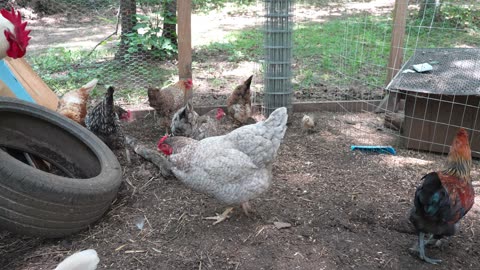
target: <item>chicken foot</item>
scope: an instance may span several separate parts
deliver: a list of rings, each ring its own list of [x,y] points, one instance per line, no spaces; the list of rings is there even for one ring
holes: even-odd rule
[[[251,211],[252,213],[252,208],[249,203],[250,202],[245,202],[241,204],[243,210],[246,216],[250,216]]]
[[[442,262],[441,260],[437,259],[430,258],[425,255],[425,241],[424,236],[425,238],[425,233],[421,232],[419,233],[418,242],[418,250],[420,259],[421,259],[428,263],[433,264],[437,264]],[[428,243],[431,239],[432,241],[433,236],[427,240]]]
[[[429,236],[424,243],[425,246],[430,246],[435,245],[433,246],[439,247],[441,243],[439,242],[442,240],[438,239],[435,239],[433,234],[429,234]],[[415,252],[419,252],[419,245],[417,240],[412,247],[411,246],[410,250]]]
[[[217,214],[217,215],[213,217],[206,217],[203,219],[210,220],[214,220],[216,221],[212,224],[215,225],[229,218],[230,217],[229,215],[233,210],[235,208],[231,207],[229,207],[220,215]]]

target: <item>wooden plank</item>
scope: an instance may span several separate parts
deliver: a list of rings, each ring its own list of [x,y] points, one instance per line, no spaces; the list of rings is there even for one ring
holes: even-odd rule
[[[406,147],[410,149],[441,153],[447,154],[454,136],[460,126],[466,128],[470,135],[470,140],[473,157],[480,158],[480,111],[478,106],[480,98],[475,96],[456,96],[424,95],[407,95],[406,100],[404,126],[402,132],[403,140]]]
[[[326,111],[335,112],[348,112],[355,113],[368,111],[372,113],[379,104],[381,100],[360,100],[358,101],[332,101],[310,102],[301,102],[293,103],[293,110],[295,113],[316,112]],[[220,108],[227,110],[225,105],[220,106],[195,106],[195,111],[201,115],[213,109]],[[153,109],[142,109],[140,110],[131,110],[135,118],[140,117],[144,117],[151,112],[153,115]],[[252,104],[252,110],[255,111],[255,110],[260,111],[262,110],[262,104]]]
[[[16,97],[15,95],[9,88],[1,79],[0,82],[0,96],[9,97]]]
[[[48,108],[52,110],[56,110],[58,103],[58,97],[45,83],[31,67],[26,61],[25,59],[21,58],[17,59],[5,58],[5,62],[15,77],[37,104],[41,105]]]
[[[388,85],[393,78],[398,72],[401,68],[403,60],[403,50],[405,33],[406,25],[406,21],[408,9],[408,1],[402,0],[396,0],[395,4],[394,13],[393,26],[390,51],[389,60],[387,68],[387,72],[386,85]],[[387,98],[386,109],[389,111],[396,112],[397,104],[399,100],[397,93],[390,92]]]
[[[191,16],[192,0],[177,0],[177,6],[178,14],[177,18],[178,30],[178,65],[179,79],[185,79],[192,78],[192,55],[191,32]],[[186,102],[193,97],[193,91],[188,91],[189,95],[184,97]]]
[[[403,52],[404,40],[406,25],[406,21],[408,9],[408,1],[402,0],[396,0],[395,5],[394,11],[393,28],[391,40],[391,44],[389,60],[387,68],[388,68],[386,84],[388,84],[397,73],[400,69],[403,61]]]
[[[365,100],[361,100],[357,101],[332,101],[310,102],[299,102],[293,103],[293,112],[316,112],[323,111],[352,113],[365,112],[363,111],[373,112],[379,104],[381,100],[373,100],[369,101]]]

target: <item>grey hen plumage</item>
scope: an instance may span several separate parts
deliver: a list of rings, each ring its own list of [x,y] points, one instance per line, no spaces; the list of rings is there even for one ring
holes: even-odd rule
[[[188,104],[181,108],[173,116],[170,130],[174,136],[183,136],[192,138],[198,140],[214,136],[223,135],[235,129],[236,126],[233,119],[226,115],[222,108],[214,109],[200,116],[195,111],[190,103],[186,103]]]
[[[279,108],[274,111],[267,120],[254,124],[243,126],[225,135],[211,137],[198,141],[188,138],[175,136],[171,137],[166,136],[159,141],[158,149],[169,156],[173,174],[185,184],[196,190],[210,195],[228,205],[241,204],[246,214],[249,208],[248,201],[258,196],[267,190],[271,183],[271,176],[272,165],[285,133],[288,115],[286,108]],[[214,217],[217,223],[225,219],[232,208],[230,208],[218,217]]]

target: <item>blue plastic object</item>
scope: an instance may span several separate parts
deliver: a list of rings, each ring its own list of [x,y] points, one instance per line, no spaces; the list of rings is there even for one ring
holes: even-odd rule
[[[1,60],[0,61],[0,79],[13,93],[18,99],[21,99],[25,101],[36,103],[34,100],[28,93],[25,89],[15,77],[6,64],[3,59]]]
[[[351,148],[352,151],[357,150],[369,152],[376,152],[384,154],[387,153],[394,155],[396,155],[396,151],[393,147],[389,146],[366,146],[356,145],[352,145]]]

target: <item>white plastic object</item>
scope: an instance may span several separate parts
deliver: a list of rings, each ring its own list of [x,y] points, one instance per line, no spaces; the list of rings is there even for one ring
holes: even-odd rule
[[[413,69],[418,72],[423,72],[430,71],[434,68],[428,63],[423,63],[421,64],[413,65]]]

